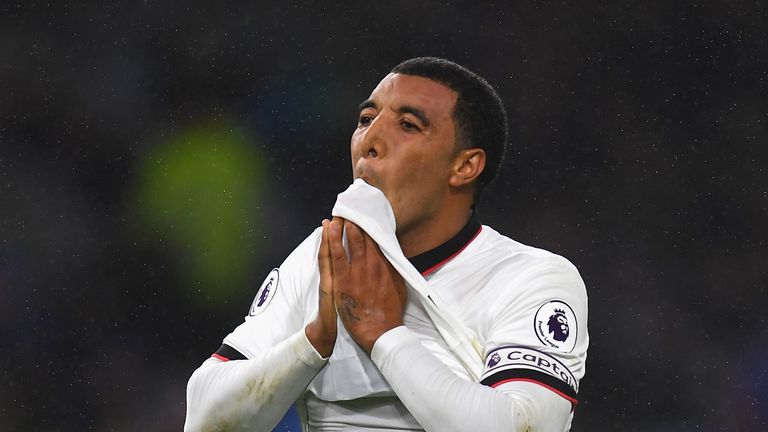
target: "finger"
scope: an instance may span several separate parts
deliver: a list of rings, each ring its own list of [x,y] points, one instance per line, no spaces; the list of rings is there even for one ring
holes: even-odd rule
[[[383,271],[385,266],[389,265],[389,262],[381,251],[377,243],[376,243],[367,233],[362,232],[364,239],[364,243],[366,255],[365,257],[367,265],[366,266],[366,272],[372,277],[377,277]]]
[[[323,220],[323,235],[321,241],[319,260],[320,280],[319,292],[318,317],[321,323],[321,327],[324,331],[324,336],[330,340],[334,338],[336,331],[336,323],[337,317],[334,299],[333,275],[331,259],[330,247],[328,238],[330,221]]]
[[[332,274],[331,255],[329,239],[329,228],[330,222],[325,218],[322,222],[322,231],[320,247],[318,253],[318,258],[319,270],[322,283],[331,278]]]
[[[333,304],[333,272],[329,237],[330,221],[324,219],[322,223],[323,227],[320,248],[318,255],[318,262],[320,277],[320,303],[321,311],[325,309],[324,313],[328,313],[328,308],[335,317],[335,310]]]
[[[363,232],[364,237],[365,239],[365,243],[366,251],[368,255],[373,255],[373,257],[381,257],[382,259],[386,259],[383,253],[377,243],[367,233]]]
[[[366,239],[367,235],[356,225],[349,221],[345,221],[344,225],[347,236],[348,243],[350,254],[350,262],[354,264],[355,263],[364,264],[366,259]]]
[[[334,276],[346,274],[348,270],[349,264],[348,258],[342,242],[342,231],[343,219],[334,217],[334,219],[329,224],[328,236],[329,244],[329,249],[331,256],[331,265]]]

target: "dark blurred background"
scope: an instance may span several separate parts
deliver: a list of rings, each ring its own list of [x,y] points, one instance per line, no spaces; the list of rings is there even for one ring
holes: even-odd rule
[[[328,215],[336,195],[350,183],[348,147],[357,107],[394,64],[417,55],[443,56],[470,67],[496,85],[507,105],[512,125],[510,154],[499,179],[480,206],[482,221],[518,240],[562,254],[578,265],[589,290],[591,347],[572,431],[768,431],[768,300],[768,172],[768,4],[748,1],[583,3],[367,2],[292,4],[285,2],[232,2],[222,6],[184,2],[65,2],[50,3],[3,1],[0,7],[0,343],[5,354],[0,361],[0,431],[181,431],[187,378],[244,317],[261,279]]]

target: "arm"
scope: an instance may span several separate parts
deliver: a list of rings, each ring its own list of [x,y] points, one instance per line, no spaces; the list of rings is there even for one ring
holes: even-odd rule
[[[307,278],[299,277],[313,257],[306,252],[313,249],[311,236],[289,256],[273,278],[269,277],[258,293],[246,321],[225,339],[225,344],[237,353],[238,360],[231,361],[218,355],[205,361],[192,375],[187,386],[187,415],[185,431],[212,430],[271,430],[326,363],[335,343],[336,331],[336,316],[329,284],[330,272],[320,271],[324,276],[319,279],[318,311],[314,319],[302,328],[300,316],[303,310],[292,286],[306,284]],[[330,266],[326,228],[329,221],[323,221],[323,230],[318,255],[318,265],[321,271]]]
[[[424,347],[413,333],[405,327],[397,327],[381,336],[374,345],[371,357],[403,403],[427,431],[503,430],[508,431],[565,431],[570,418],[571,403],[548,389],[528,382],[516,382],[493,388],[460,378]]]
[[[192,374],[187,387],[187,414],[184,431],[215,430],[248,430],[269,431],[276,425],[288,409],[303,392],[309,383],[326,362],[313,348],[302,331],[296,333],[259,357],[246,360],[223,361],[215,358],[209,358]]]

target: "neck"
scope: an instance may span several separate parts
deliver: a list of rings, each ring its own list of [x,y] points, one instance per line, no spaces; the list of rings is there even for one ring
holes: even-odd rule
[[[421,220],[420,222],[397,233],[397,237],[401,248],[404,254],[408,259],[433,249],[439,246],[454,237],[467,223],[472,213],[472,207],[465,204],[456,206],[438,212],[432,217]]]

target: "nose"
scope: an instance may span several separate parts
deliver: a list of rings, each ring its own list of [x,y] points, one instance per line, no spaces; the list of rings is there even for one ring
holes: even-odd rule
[[[378,158],[383,157],[386,151],[387,143],[387,130],[386,125],[387,121],[385,113],[381,113],[375,117],[362,133],[360,152],[362,157]]]

